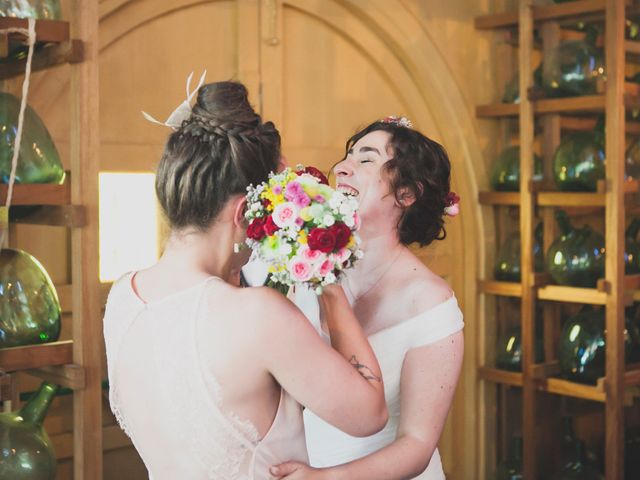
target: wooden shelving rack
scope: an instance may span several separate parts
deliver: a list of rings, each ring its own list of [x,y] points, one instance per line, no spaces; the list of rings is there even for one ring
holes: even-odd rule
[[[534,5],[533,0],[520,0],[518,11],[477,17],[475,25],[478,30],[508,29],[508,36],[517,28],[517,39],[512,37],[512,43],[518,50],[520,103],[481,105],[476,108],[476,117],[488,119],[512,118],[518,121],[518,143],[520,147],[520,192],[481,192],[478,199],[481,204],[499,208],[518,207],[521,239],[521,282],[517,283],[480,279],[477,288],[485,295],[520,298],[523,357],[522,372],[507,372],[486,364],[479,368],[478,375],[483,381],[518,388],[522,395],[522,434],[524,442],[524,479],[546,478],[539,461],[543,442],[540,438],[539,414],[540,392],[604,403],[605,445],[605,479],[623,480],[624,430],[624,410],[640,392],[640,365],[624,367],[624,307],[640,297],[640,279],[636,276],[624,276],[625,211],[637,211],[638,182],[625,182],[624,174],[625,133],[638,135],[640,127],[636,122],[625,122],[625,108],[640,106],[638,85],[625,84],[625,66],[627,62],[637,62],[640,42],[625,40],[625,15],[639,12],[639,7],[629,0],[581,0],[552,5]],[[548,363],[537,364],[535,360],[535,308],[540,301],[605,305],[607,338],[606,353],[606,374],[594,385],[585,385],[557,378],[558,366],[553,355]],[[534,273],[533,245],[536,209],[544,222],[544,252],[555,237],[553,214],[555,206],[571,212],[584,210],[605,215],[606,262],[605,275],[596,288],[579,288],[551,285],[546,275]],[[605,51],[607,79],[601,94],[570,98],[546,99],[526,94],[533,90],[533,51],[541,49],[543,58],[563,38],[563,25],[576,25],[576,20],[605,24],[605,37],[601,40]],[[552,191],[532,182],[534,142],[536,119],[540,120],[545,180],[551,179],[552,156],[564,131],[589,130],[595,126],[594,113],[604,113],[606,118],[606,177],[595,193],[569,193]],[[547,328],[556,325],[560,318],[545,314],[545,357],[549,360]],[[487,478],[495,465],[495,457],[483,460],[484,469],[478,478]],[[534,42],[534,28],[541,33],[542,44]],[[495,456],[494,447],[489,447],[480,455]]]
[[[74,479],[97,480],[102,479],[102,350],[101,303],[103,295],[99,284],[98,247],[99,102],[98,91],[98,0],[73,0],[68,11],[69,22],[40,20],[36,23],[36,37],[39,47],[34,53],[33,70],[42,70],[64,63],[70,64],[70,171],[63,185],[15,185],[12,205],[39,205],[44,206],[30,216],[20,219],[20,223],[63,226],[71,229],[71,284],[64,293],[65,301],[71,303],[73,340],[23,347],[0,349],[0,369],[6,372],[24,372],[74,389],[73,410]],[[24,74],[24,60],[0,64],[0,80]],[[0,17],[0,30],[12,27],[27,28],[27,20]],[[0,56],[6,56],[10,37],[18,34],[0,35]],[[6,186],[0,186],[0,197],[4,203],[7,191]]]

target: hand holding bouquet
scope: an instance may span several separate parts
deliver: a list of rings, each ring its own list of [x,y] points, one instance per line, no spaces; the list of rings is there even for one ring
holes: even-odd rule
[[[247,188],[247,211],[244,217],[249,221],[246,243],[269,268],[268,285],[286,293],[289,287],[295,285],[307,285],[320,295],[323,287],[337,282],[342,272],[362,256],[356,231],[359,225],[356,200],[331,188],[325,176],[315,168],[298,166],[295,172],[288,168],[280,173],[270,175],[268,182]]]

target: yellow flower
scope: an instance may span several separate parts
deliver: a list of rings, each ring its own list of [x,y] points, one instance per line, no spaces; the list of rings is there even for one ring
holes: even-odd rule
[[[307,235],[306,231],[302,230],[299,233],[298,238],[298,242],[301,244],[307,244]]]
[[[311,209],[308,207],[304,207],[300,212],[300,218],[306,222],[312,220],[313,216],[311,214]]]
[[[355,235],[352,234],[347,245],[346,244],[346,248],[352,248],[355,244],[356,243],[355,239]]]

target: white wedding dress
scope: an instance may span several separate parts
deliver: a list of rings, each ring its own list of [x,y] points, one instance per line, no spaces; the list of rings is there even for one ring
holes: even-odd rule
[[[400,415],[400,389],[401,371],[405,356],[410,349],[434,343],[463,329],[463,316],[458,306],[456,298],[452,297],[429,310],[417,316],[377,332],[369,337],[369,341],[376,355],[381,368],[385,386],[385,395],[389,416],[388,422],[383,430],[369,437],[359,438],[353,437],[330,425],[308,410],[304,412],[306,440],[311,465],[315,467],[327,467],[346,463],[366,456],[392,443],[396,438]],[[436,449],[426,470],[414,479],[425,480],[444,480],[445,478],[438,449]],[[307,303],[312,300],[308,297],[297,299],[296,303]],[[303,310],[311,310],[308,306]],[[318,323],[312,318],[312,323]]]
[[[108,299],[104,320],[104,332],[110,388],[110,405],[121,427],[128,434],[154,480],[270,480],[269,467],[288,460],[307,461],[301,407],[286,391],[281,390],[280,402],[273,423],[262,439],[253,424],[227,410],[222,401],[222,387],[212,373],[214,365],[209,364],[205,353],[211,344],[211,339],[199,333],[205,323],[222,321],[202,298],[209,285],[223,280],[212,277],[198,284],[154,302],[145,303],[136,294],[132,286],[132,274],[127,274],[113,285]]]

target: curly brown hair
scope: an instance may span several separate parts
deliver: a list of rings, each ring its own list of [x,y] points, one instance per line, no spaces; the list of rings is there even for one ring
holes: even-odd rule
[[[444,147],[416,130],[392,122],[376,121],[359,131],[346,141],[345,157],[357,141],[373,131],[385,131],[391,135],[389,144],[394,156],[384,164],[384,170],[388,175],[391,190],[394,194],[399,205],[403,205],[400,198],[408,192],[415,197],[415,201],[408,207],[404,207],[397,228],[400,240],[405,246],[416,242],[423,246],[429,245],[435,240],[443,240],[446,236],[444,217],[447,204],[447,196],[450,191],[450,161]]]

